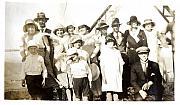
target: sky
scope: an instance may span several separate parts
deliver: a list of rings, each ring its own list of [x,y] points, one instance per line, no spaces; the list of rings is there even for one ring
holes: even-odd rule
[[[34,0],[26,2],[22,2],[21,0],[15,0],[15,2],[9,1],[7,0],[5,3],[5,49],[18,49],[19,47],[19,40],[20,38],[23,34],[23,26],[26,19],[33,19],[36,17],[38,12],[44,12],[49,19],[47,23],[47,27],[53,30],[57,25],[62,24],[65,26],[72,24],[76,26],[83,24],[87,24],[87,25],[91,26],[94,22],[100,15],[108,5],[112,5],[112,6],[109,11],[116,9],[116,12],[115,17],[119,18],[121,23],[123,23],[122,28],[123,32],[127,27],[126,23],[129,21],[130,16],[135,15],[136,15],[141,22],[142,24],[144,19],[150,18],[157,23],[156,28],[161,31],[165,26],[167,24],[165,21],[153,6],[155,5],[159,7],[161,9],[163,4],[169,5],[173,10],[174,8],[174,2],[172,2],[172,0],[65,0],[61,0],[61,2],[53,0],[46,2],[41,2],[41,0],[37,2],[34,1]],[[110,23],[107,24],[111,24],[111,21]]]

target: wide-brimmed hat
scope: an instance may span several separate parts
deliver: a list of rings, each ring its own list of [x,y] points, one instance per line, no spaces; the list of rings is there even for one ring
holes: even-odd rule
[[[144,46],[137,48],[136,51],[138,54],[145,53],[149,53],[150,51],[150,49],[148,47]]]
[[[79,26],[78,25],[78,30],[80,30],[82,28],[86,28],[86,30],[90,30],[90,27],[84,24]]]
[[[92,76],[92,81],[94,81],[98,79],[99,78],[100,72],[99,67],[94,63],[90,64],[90,65]]]
[[[151,24],[153,28],[155,26],[155,22],[152,21],[152,19],[145,19],[143,25],[144,28],[146,26],[144,25]]]
[[[28,19],[25,21],[25,25],[23,27],[23,31],[26,32],[27,32],[27,25],[34,25],[37,32],[38,28],[37,24],[35,24],[34,20],[30,19]]]
[[[120,26],[121,24],[118,18],[115,18],[112,22],[112,27],[116,26]]]
[[[56,36],[56,31],[60,29],[64,30],[63,31],[63,33],[65,33],[65,29],[63,25],[62,24],[58,24],[60,25],[57,25],[53,32]]]
[[[66,53],[68,55],[66,56],[70,56],[74,54],[78,54],[77,51],[77,49],[73,47],[73,48],[68,49]]]
[[[37,47],[38,48],[37,42],[36,44],[35,41],[31,40],[27,43],[27,48],[32,47]]]
[[[138,21],[138,20],[136,16],[131,16],[129,22],[126,23],[129,25],[133,22],[137,22],[138,25],[142,24]]]
[[[46,19],[46,21],[50,19],[46,17],[45,14],[46,13],[41,12],[39,13],[37,13],[37,17],[33,20],[37,22],[39,19]]]
[[[109,36],[107,36],[106,39],[105,45],[106,44],[109,42],[114,42],[115,45],[116,41],[113,37]]]
[[[80,41],[83,46],[84,42],[82,39],[82,37],[78,36],[73,36],[72,38],[71,36],[70,43],[73,44],[79,41]]]
[[[95,29],[100,30],[104,28],[108,28],[110,26],[106,24],[107,23],[102,22],[100,23],[99,23],[98,27]]]

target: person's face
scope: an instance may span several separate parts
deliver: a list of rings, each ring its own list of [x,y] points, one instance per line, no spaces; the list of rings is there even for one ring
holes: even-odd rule
[[[119,32],[119,26],[114,26],[112,27],[114,32]]]
[[[30,24],[26,26],[28,34],[30,35],[34,35],[36,32],[36,27],[32,24]]]
[[[114,46],[114,42],[108,42],[107,45],[108,47],[112,48]]]
[[[87,32],[86,28],[84,27],[85,28],[81,28],[80,27],[79,32],[81,35],[85,35]]]
[[[40,27],[42,28],[46,27],[45,23],[48,21],[44,18],[42,18],[38,19],[37,23],[38,22]]]
[[[81,42],[79,41],[78,41],[72,45],[74,46],[74,47],[78,49],[82,46]]]
[[[103,28],[100,30],[102,35],[107,35],[107,28]]]
[[[33,55],[37,54],[37,49],[39,49],[35,46],[30,46],[28,49],[31,54]]]
[[[73,34],[74,32],[74,28],[72,27],[70,28],[68,28],[68,32],[69,34]]]
[[[141,61],[146,62],[148,59],[148,53],[141,53],[137,55],[139,56]]]
[[[152,29],[151,23],[147,24],[146,24],[144,28],[148,31],[151,31]]]
[[[59,29],[56,31],[56,35],[60,37],[63,37],[64,32],[63,29]]]
[[[137,28],[138,25],[137,22],[132,22],[131,25],[132,28]]]

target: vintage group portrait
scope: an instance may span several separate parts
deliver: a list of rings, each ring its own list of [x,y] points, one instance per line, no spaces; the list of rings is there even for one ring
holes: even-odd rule
[[[5,27],[4,74],[4,100],[18,100],[65,101],[127,101],[175,101],[175,68],[176,38],[175,29],[176,17],[175,0],[61,0],[63,1],[54,0],[45,2],[39,1],[26,1],[4,1],[5,19]]]

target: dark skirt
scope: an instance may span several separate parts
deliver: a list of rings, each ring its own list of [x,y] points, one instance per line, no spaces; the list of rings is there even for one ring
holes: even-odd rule
[[[31,96],[38,96],[36,95],[41,96],[43,92],[42,89],[42,81],[43,79],[41,75],[26,75],[26,77],[25,77],[28,90],[28,91]]]
[[[128,49],[127,56],[128,54],[129,62],[130,66],[131,65],[139,61],[140,59],[136,51],[134,50]]]

